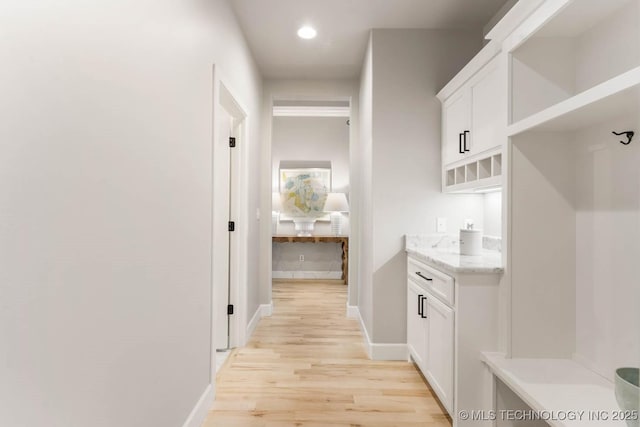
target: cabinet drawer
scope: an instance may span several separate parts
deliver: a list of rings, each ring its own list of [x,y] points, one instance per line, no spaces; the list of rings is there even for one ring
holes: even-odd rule
[[[445,303],[450,306],[454,306],[454,279],[447,275],[416,260],[408,258],[408,277],[428,290]]]

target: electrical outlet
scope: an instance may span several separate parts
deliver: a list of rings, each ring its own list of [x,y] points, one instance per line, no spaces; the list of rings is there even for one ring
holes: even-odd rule
[[[436,232],[441,233],[446,233],[447,229],[447,218],[442,217],[438,217],[436,223]]]
[[[302,254],[299,255],[299,260],[300,262],[304,262],[304,255]]]

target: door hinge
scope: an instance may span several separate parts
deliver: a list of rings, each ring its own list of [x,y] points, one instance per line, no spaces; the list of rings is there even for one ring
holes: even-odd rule
[[[234,148],[236,147],[236,138],[234,137],[229,137],[229,147]]]
[[[228,224],[228,231],[230,232],[234,232],[235,230],[235,222],[233,221],[229,221]]]
[[[230,303],[227,307],[227,314],[229,315],[233,315],[234,313],[234,306],[231,304]]]

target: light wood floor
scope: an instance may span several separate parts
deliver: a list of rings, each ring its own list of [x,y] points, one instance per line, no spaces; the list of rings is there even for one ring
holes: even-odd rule
[[[273,284],[274,313],[272,317],[262,319],[248,345],[233,352],[218,374],[216,400],[203,427],[258,426],[370,426],[377,427],[408,426],[450,427],[451,423],[416,368],[411,363],[370,361],[364,350],[362,337],[357,321],[346,318],[346,285],[331,283],[321,283],[290,282]]]

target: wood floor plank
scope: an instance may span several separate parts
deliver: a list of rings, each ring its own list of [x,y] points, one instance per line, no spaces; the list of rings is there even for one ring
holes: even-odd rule
[[[414,365],[406,362],[371,361],[367,358],[357,321],[345,317],[346,287],[341,284],[327,282],[288,282],[273,284],[274,316],[261,320],[248,346],[233,351],[217,376],[216,399],[203,427],[287,427],[291,426],[318,427],[364,426],[369,427],[451,427],[451,421]]]

